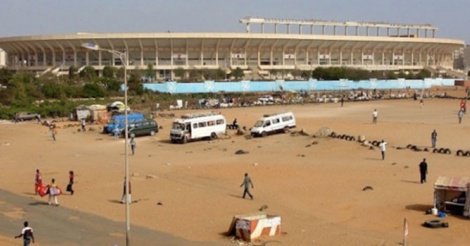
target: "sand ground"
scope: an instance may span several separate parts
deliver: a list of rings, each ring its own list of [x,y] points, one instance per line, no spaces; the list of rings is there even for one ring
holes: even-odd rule
[[[192,142],[185,145],[169,143],[169,131],[172,119],[156,118],[163,128],[156,136],[137,138],[137,155],[129,157],[132,176],[132,196],[137,202],[131,205],[132,224],[167,233],[193,241],[226,243],[231,240],[224,236],[234,215],[254,212],[264,205],[268,206],[267,213],[282,215],[282,236],[266,239],[278,241],[283,245],[398,245],[402,240],[402,227],[405,216],[409,222],[409,245],[467,245],[470,240],[470,220],[448,215],[449,228],[433,230],[421,227],[421,223],[434,217],[423,213],[433,205],[433,182],[440,176],[470,176],[470,158],[395,149],[410,143],[429,148],[431,130],[436,129],[438,133],[438,147],[470,150],[470,120],[467,115],[461,125],[457,122],[458,99],[427,99],[422,107],[414,100],[379,101],[347,103],[342,108],[337,104],[312,104],[220,109],[230,123],[235,116],[241,125],[251,127],[262,114],[286,111],[295,112],[298,127],[311,135],[322,127],[328,127],[336,132],[352,135],[364,135],[371,140],[384,140],[389,143],[385,161],[380,159],[380,150],[370,150],[357,143],[329,138],[317,138],[279,134],[261,138],[248,139],[229,130],[228,136],[217,140]],[[60,128],[56,142],[52,141],[45,127],[31,122],[18,124],[0,123],[0,189],[39,200],[48,199],[34,196],[34,170],[39,167],[46,182],[53,178],[65,189],[69,169],[76,172],[75,196],[65,195],[59,197],[62,207],[98,215],[116,221],[124,221],[124,207],[120,202],[124,170],[124,139],[117,140],[96,131],[78,132],[78,126]],[[239,186],[246,171],[252,176],[254,200],[241,200],[242,190]],[[428,184],[419,184],[418,163],[427,157],[429,168]],[[371,113],[375,107],[379,112],[378,125],[371,124]],[[0,242],[8,244],[10,235],[1,234]],[[250,152],[244,155],[234,155],[239,148]],[[361,191],[364,186],[373,186],[373,191]],[[191,111],[175,111],[178,116]],[[43,209],[62,209],[45,206]]]

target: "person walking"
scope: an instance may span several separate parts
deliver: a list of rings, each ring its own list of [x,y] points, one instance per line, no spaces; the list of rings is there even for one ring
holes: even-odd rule
[[[68,183],[66,191],[71,193],[72,196],[74,193],[73,187],[74,181],[74,171],[70,170],[69,173],[69,183]]]
[[[49,197],[48,201],[49,205],[52,205],[52,203],[57,206],[59,206],[58,198],[57,198],[60,193],[60,189],[58,187],[55,182],[55,179],[53,178],[48,186],[48,191]]]
[[[432,133],[431,134],[432,148],[436,148],[437,137],[437,133],[435,129],[434,129]]]
[[[461,124],[463,116],[464,116],[464,110],[462,109],[460,109],[458,113],[459,124]]]
[[[42,187],[42,177],[39,169],[36,169],[35,180],[35,194],[37,195]]]
[[[341,107],[343,107],[344,103],[344,96],[343,94],[340,100],[341,104]]]
[[[420,176],[420,180],[421,184],[422,184],[426,182],[426,176],[428,172],[428,168],[427,163],[425,157],[422,162],[419,165]]]
[[[81,131],[84,132],[86,131],[86,123],[85,119],[82,119],[81,122]]]
[[[54,125],[50,125],[50,130],[53,141],[56,141],[56,137],[57,131]]]
[[[23,246],[29,246],[32,242],[34,245],[35,241],[33,231],[33,230],[29,225],[28,221],[24,221],[23,226],[24,226],[20,234],[14,237],[15,239],[18,238],[23,238]]]
[[[379,147],[381,151],[382,160],[386,159],[385,158],[386,147],[387,143],[383,140],[382,140],[379,145]]]
[[[134,137],[132,137],[130,141],[130,145],[132,154],[133,155],[135,154],[136,144]]]
[[[126,194],[126,181],[124,177],[123,187],[123,191],[121,201],[121,203],[125,203],[127,200],[127,203],[131,204],[132,203],[131,194],[132,193],[131,190],[131,183],[129,179],[128,183],[129,187],[129,192],[127,197]]]
[[[372,123],[375,124],[377,123],[378,113],[378,112],[375,108],[372,114]]]
[[[240,187],[244,186],[244,190],[242,198],[245,199],[245,196],[248,194],[251,199],[253,200],[254,197],[253,196],[250,192],[250,185],[252,189],[253,188],[254,188],[253,184],[250,177],[249,178],[248,173],[245,173],[244,175],[244,179]]]

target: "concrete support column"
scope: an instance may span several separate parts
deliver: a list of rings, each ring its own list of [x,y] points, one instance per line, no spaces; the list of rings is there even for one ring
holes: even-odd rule
[[[343,63],[343,51],[341,47],[339,55],[339,61],[340,59],[339,64],[342,65]]]
[[[302,34],[302,26],[303,25],[299,24],[299,34]]]
[[[386,65],[385,64],[385,50],[386,49],[382,50],[382,66]]]
[[[386,31],[387,29],[386,33],[387,31],[387,36],[390,36],[390,28],[387,27]]]
[[[378,26],[376,29],[376,36],[380,36],[380,29]]]
[[[261,23],[261,33],[262,33],[266,32],[264,30],[264,23]]]
[[[326,34],[325,33],[325,25],[322,25],[322,35]]]
[[[314,25],[311,25],[310,28],[310,34],[314,34]]]
[[[101,66],[102,66],[102,50],[98,50],[98,65]]]
[[[336,35],[336,26],[334,24],[333,29],[333,35]]]
[[[344,36],[347,36],[348,35],[347,30],[347,26],[344,26]]]
[[[359,36],[358,35],[359,29],[358,31],[359,27],[357,25],[355,28],[355,36]]]
[[[278,27],[276,23],[274,25],[274,32],[276,35],[277,32],[277,28],[278,30],[277,26]]]
[[[366,27],[366,36],[369,36],[369,27]]]
[[[287,34],[290,34],[290,24],[287,24],[286,28],[287,30]]]
[[[85,60],[86,64],[84,65],[89,66],[89,53],[87,49],[85,56]]]

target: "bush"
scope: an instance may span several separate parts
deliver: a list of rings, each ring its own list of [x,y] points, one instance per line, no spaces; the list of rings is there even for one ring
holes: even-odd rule
[[[105,91],[103,87],[96,83],[88,83],[86,84],[85,84],[82,90],[82,96],[84,97],[95,98],[104,97],[105,95]]]

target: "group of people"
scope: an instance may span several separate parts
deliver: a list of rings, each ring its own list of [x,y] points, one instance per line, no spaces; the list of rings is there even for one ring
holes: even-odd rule
[[[48,195],[48,204],[51,205],[59,206],[58,197],[58,196],[62,194],[62,190],[60,189],[56,183],[54,178],[52,178],[50,183],[46,185],[43,184],[43,181],[42,176],[39,169],[36,169],[35,180],[35,194],[38,195],[43,196]],[[69,173],[69,182],[67,185],[66,191],[71,193],[69,194],[73,195],[74,193],[73,187],[74,181],[74,171],[70,170]]]

